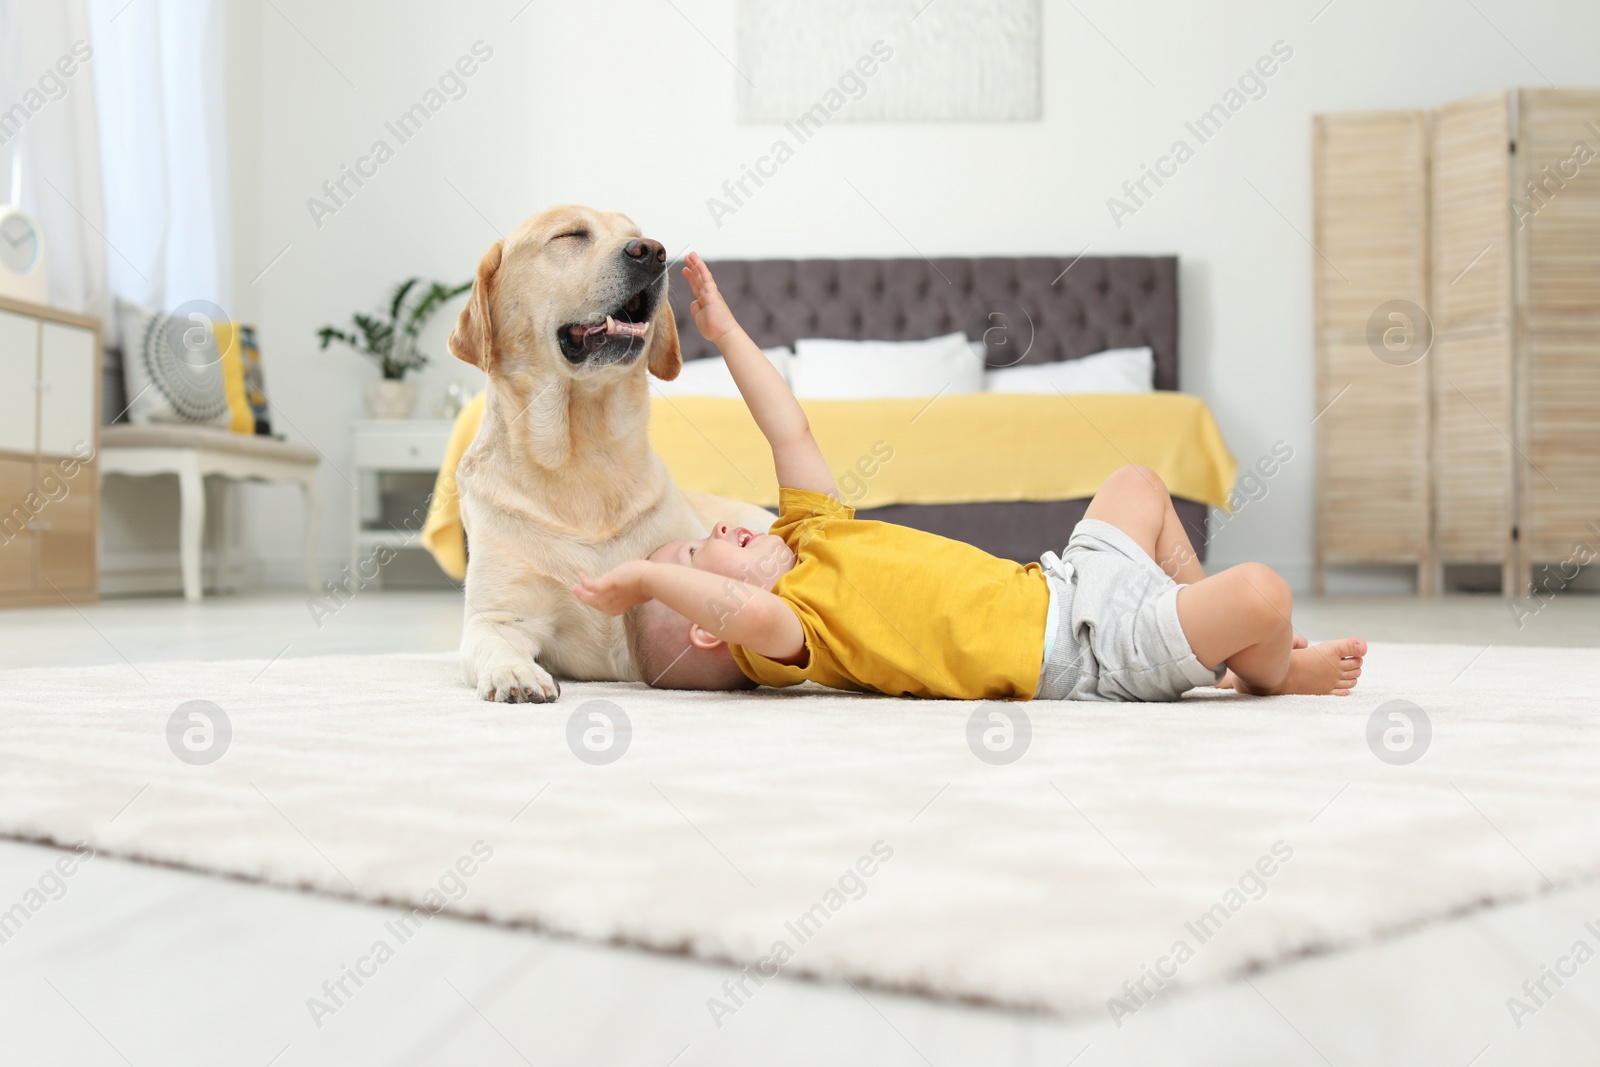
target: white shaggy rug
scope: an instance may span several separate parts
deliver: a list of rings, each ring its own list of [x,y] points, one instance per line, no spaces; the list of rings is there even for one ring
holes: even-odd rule
[[[1032,729],[1025,754],[1009,765],[981,761],[969,744],[969,718],[980,705],[798,692],[711,696],[659,693],[628,685],[570,685],[554,707],[480,704],[458,680],[453,656],[337,657],[259,662],[145,664],[91,669],[0,672],[0,833],[360,898],[412,905],[749,965],[752,974],[804,974],[1022,1007],[1123,1014],[1180,986],[1397,931],[1486,903],[1523,898],[1600,873],[1600,654],[1590,650],[1377,645],[1355,697],[1253,699],[1211,693],[1173,705],[1023,705]],[[1393,699],[1420,705],[1432,726],[1420,759],[1404,765],[1377,758],[1367,736],[1372,712]],[[167,731],[175,709],[192,700],[214,701],[232,725],[225,754],[207,765],[177,758]],[[632,724],[611,734],[614,763],[589,762],[604,725],[583,719],[568,741],[572,713],[593,699],[615,702]],[[183,716],[172,743],[199,727]]]

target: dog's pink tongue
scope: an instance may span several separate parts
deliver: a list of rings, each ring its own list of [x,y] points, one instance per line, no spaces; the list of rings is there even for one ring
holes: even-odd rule
[[[646,335],[649,324],[624,322],[609,317],[604,323],[589,325],[580,325],[573,327],[572,332],[587,344],[597,344],[609,337],[622,336],[641,338]]]

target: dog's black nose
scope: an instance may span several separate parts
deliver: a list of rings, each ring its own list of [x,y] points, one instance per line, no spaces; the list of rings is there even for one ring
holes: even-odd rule
[[[623,248],[626,255],[637,262],[642,266],[649,267],[664,266],[666,262],[666,250],[660,242],[649,239],[640,238],[630,242]]]

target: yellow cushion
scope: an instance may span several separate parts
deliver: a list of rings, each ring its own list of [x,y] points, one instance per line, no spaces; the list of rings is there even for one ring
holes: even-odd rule
[[[222,354],[221,362],[225,391],[231,416],[230,428],[233,432],[253,436],[256,429],[255,418],[246,389],[245,370],[241,347],[238,343],[239,332],[237,322],[214,322],[213,327],[218,349]]]

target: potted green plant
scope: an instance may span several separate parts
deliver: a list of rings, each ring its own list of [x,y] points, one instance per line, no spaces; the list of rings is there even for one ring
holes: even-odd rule
[[[421,369],[430,361],[417,344],[420,332],[431,317],[448,300],[469,290],[471,281],[452,287],[436,281],[417,292],[423,281],[415,276],[397,285],[389,301],[386,314],[353,313],[353,329],[348,331],[327,325],[318,331],[322,350],[334,341],[342,342],[378,365],[383,377],[364,386],[364,402],[369,417],[376,419],[408,419],[416,405],[417,391],[415,383],[405,379],[408,372]]]

